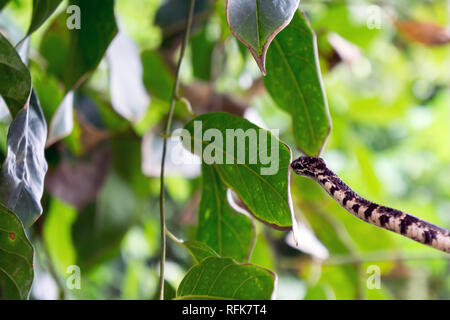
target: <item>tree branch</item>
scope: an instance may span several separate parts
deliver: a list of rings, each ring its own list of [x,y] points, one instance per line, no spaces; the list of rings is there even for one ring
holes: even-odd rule
[[[159,299],[164,300],[164,273],[166,250],[166,237],[165,232],[166,228],[165,215],[165,187],[164,180],[165,162],[167,150],[167,138],[170,134],[175,104],[179,97],[178,94],[180,83],[180,71],[185,51],[189,38],[192,24],[195,0],[190,0],[189,11],[184,38],[181,49],[178,63],[176,73],[175,81],[168,115],[165,127],[163,148],[161,165],[160,184],[160,219],[161,245],[160,268]]]

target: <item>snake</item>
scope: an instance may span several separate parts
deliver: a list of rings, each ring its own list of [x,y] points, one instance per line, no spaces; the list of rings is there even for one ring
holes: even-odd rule
[[[301,156],[290,164],[296,174],[313,179],[321,185],[323,189],[347,211],[358,218],[366,222],[376,226],[396,233],[431,247],[445,252],[450,253],[450,230],[440,227],[403,211],[377,204],[364,198],[351,189],[340,177],[327,167],[325,160],[319,157]]]

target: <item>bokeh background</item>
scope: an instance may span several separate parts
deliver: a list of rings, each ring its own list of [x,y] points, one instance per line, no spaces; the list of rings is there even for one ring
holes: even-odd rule
[[[142,81],[151,99],[148,110],[141,120],[131,124],[111,108],[108,65],[105,59],[75,95],[74,128],[70,135],[46,150],[49,167],[43,202],[44,214],[28,233],[36,249],[36,274],[32,294],[32,299],[151,299],[155,297],[158,279],[159,230],[159,171],[162,141],[159,135],[168,106],[174,75],[174,68],[183,30],[187,1],[135,0],[116,0],[116,14],[121,30],[137,44],[143,69]],[[321,67],[333,125],[323,156],[332,168],[357,192],[374,201],[406,211],[445,227],[450,227],[450,3],[446,1],[305,1],[300,4],[317,35]],[[448,255],[359,221],[341,208],[315,182],[295,176],[292,180],[292,192],[297,216],[305,229],[299,250],[289,245],[287,234],[257,224],[258,238],[252,261],[278,273],[278,299],[450,299],[450,265]],[[244,116],[262,126],[280,130],[282,140],[294,147],[290,117],[277,107],[265,91],[258,68],[247,50],[233,38],[226,24],[224,1],[198,0],[193,34],[182,71],[182,91],[196,113],[225,111]],[[58,35],[65,15],[64,6],[32,36],[29,67],[48,123],[64,96],[58,77],[63,66],[57,64],[62,53]],[[199,167],[178,167],[168,164],[168,227],[174,234],[185,239],[195,239],[200,185]],[[30,21],[32,2],[28,0],[12,0],[0,14],[0,30],[17,42],[23,37]],[[167,297],[172,294],[193,261],[183,248],[168,240]],[[67,268],[72,265],[81,266],[81,290],[71,290],[66,287]],[[176,110],[175,128],[183,125],[191,116],[185,105],[179,104]],[[0,126],[1,161],[5,157],[8,116],[3,116]],[[381,277],[380,288],[371,289],[366,281],[379,270]]]

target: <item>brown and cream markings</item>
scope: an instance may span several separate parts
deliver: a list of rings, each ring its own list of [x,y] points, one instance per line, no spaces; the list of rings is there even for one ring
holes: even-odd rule
[[[322,158],[303,156],[293,162],[291,166],[298,175],[312,178],[316,181],[344,208],[350,213],[363,220],[374,225],[397,233],[424,244],[445,252],[450,253],[450,230],[437,226],[405,212],[377,204],[365,199],[356,193],[333,172],[327,167],[325,162]]]

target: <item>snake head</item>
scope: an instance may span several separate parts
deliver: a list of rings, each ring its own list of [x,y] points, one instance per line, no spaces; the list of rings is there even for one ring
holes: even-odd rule
[[[318,157],[302,156],[297,159],[290,164],[296,174],[303,176],[312,177],[316,177],[318,173],[322,172],[326,169],[326,165],[323,159]]]

